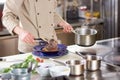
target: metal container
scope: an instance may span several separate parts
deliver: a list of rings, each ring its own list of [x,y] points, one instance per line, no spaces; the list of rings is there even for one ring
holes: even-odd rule
[[[97,32],[97,30],[88,28],[76,28],[74,32],[75,34],[75,43],[81,46],[87,46],[85,47],[90,46],[91,46],[95,44],[96,40]]]
[[[86,55],[86,70],[93,71],[99,70],[101,66],[101,57],[100,56],[92,55]]]
[[[30,80],[31,73],[28,73],[28,69],[26,68],[21,68],[17,69],[13,69],[11,72],[11,74],[12,80]]]
[[[67,63],[70,68],[70,74],[73,75],[77,76],[78,75],[83,75],[84,71],[84,63],[80,60],[68,60],[70,61],[66,61],[66,65]]]
[[[77,52],[75,53],[80,56],[84,59],[85,59],[85,70],[94,71],[99,70],[101,66],[101,62],[102,58],[101,56],[93,55],[82,55],[81,53]]]

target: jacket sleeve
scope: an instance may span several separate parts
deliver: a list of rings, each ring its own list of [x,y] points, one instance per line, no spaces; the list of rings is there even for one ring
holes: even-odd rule
[[[13,28],[19,24],[18,16],[15,14],[17,14],[15,10],[16,10],[15,6],[13,1],[15,0],[6,0],[6,4],[5,2],[3,10],[2,22],[3,24],[12,35],[14,35],[13,29],[15,29]]]

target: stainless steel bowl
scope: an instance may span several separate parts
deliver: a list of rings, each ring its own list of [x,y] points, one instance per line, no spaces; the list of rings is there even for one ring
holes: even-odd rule
[[[68,60],[70,61],[66,61],[66,63],[70,68],[70,74],[73,75],[83,75],[84,71],[84,63],[80,60]]]

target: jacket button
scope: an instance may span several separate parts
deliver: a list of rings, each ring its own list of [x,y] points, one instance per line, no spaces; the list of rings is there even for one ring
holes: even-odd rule
[[[38,27],[41,28],[41,26]]]
[[[39,13],[36,14],[39,15]]]
[[[50,11],[49,13],[51,14],[53,12]]]
[[[54,26],[54,24],[51,24],[51,26]]]
[[[54,38],[54,35],[52,35],[52,38]]]
[[[35,1],[37,2],[38,0]]]

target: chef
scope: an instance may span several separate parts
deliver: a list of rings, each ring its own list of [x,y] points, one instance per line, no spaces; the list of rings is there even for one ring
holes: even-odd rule
[[[73,28],[72,27],[72,26],[61,18],[55,11],[56,4],[56,0],[6,0],[6,4],[5,2],[4,6],[2,20],[3,24],[12,35],[13,35],[17,34],[19,38],[18,45],[18,50],[23,53],[31,52],[34,46],[38,44],[35,42],[34,38],[42,38],[43,40],[47,40],[52,39],[57,40],[57,37],[54,28],[54,26],[60,25],[59,26],[63,27],[63,31],[66,32],[71,32]]]

